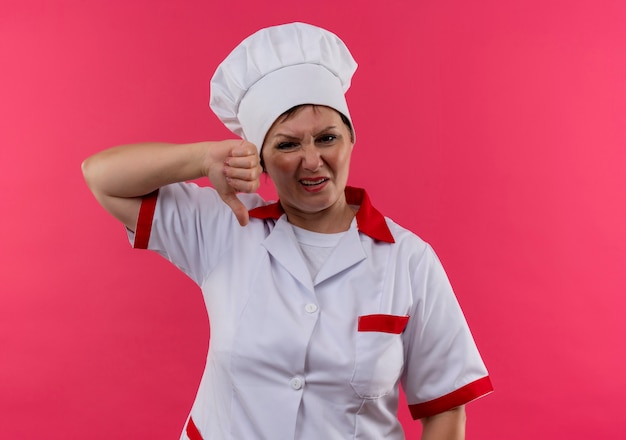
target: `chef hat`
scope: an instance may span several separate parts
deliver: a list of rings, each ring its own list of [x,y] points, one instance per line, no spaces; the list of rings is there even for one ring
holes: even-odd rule
[[[344,95],[348,88],[357,65],[344,43],[333,33],[318,27],[302,23],[291,23],[259,30],[241,42],[218,67],[210,83],[210,106],[217,116],[231,131],[256,145],[260,151],[267,132],[278,116],[296,105],[311,104],[328,106],[338,111],[350,119],[348,108]]]

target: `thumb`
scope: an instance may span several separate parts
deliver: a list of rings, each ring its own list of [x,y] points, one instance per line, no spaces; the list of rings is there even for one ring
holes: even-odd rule
[[[237,196],[235,192],[227,192],[229,193],[220,194],[220,196],[224,202],[230,207],[238,221],[241,226],[247,225],[249,218],[248,210],[246,207]]]

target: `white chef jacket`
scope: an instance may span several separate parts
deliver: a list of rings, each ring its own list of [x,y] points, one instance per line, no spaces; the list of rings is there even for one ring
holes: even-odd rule
[[[252,439],[344,440],[349,439],[404,439],[404,434],[397,417],[398,387],[401,383],[414,419],[449,410],[491,392],[491,382],[443,268],[430,246],[412,233],[384,217],[371,204],[364,190],[348,187],[345,193],[349,204],[359,206],[355,220],[313,280],[309,272],[291,226],[278,203],[268,203],[255,194],[239,194],[242,201],[250,210],[251,222],[243,228],[214,190],[187,182],[165,186],[143,200],[135,234],[129,233],[135,247],[153,249],[176,265],[201,287],[210,322],[210,343],[204,375],[181,439],[199,440]]]

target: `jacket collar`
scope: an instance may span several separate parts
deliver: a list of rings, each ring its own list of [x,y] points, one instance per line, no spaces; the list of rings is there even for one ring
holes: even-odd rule
[[[384,217],[371,203],[369,197],[364,189],[347,186],[345,190],[346,200],[349,205],[358,205],[359,208],[356,214],[357,228],[361,232],[376,240],[391,243],[395,242],[392,234],[388,227]],[[285,213],[279,201],[271,204],[266,205],[255,208],[249,211],[250,217],[261,219],[272,219],[277,220]]]

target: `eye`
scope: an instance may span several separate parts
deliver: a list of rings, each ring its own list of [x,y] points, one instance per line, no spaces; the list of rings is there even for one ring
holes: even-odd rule
[[[281,150],[287,150],[295,148],[298,145],[294,142],[291,142],[287,141],[285,142],[281,142],[276,145],[276,149]]]
[[[318,137],[316,140],[317,143],[327,144],[331,144],[338,139],[338,136],[334,134],[326,134]]]

